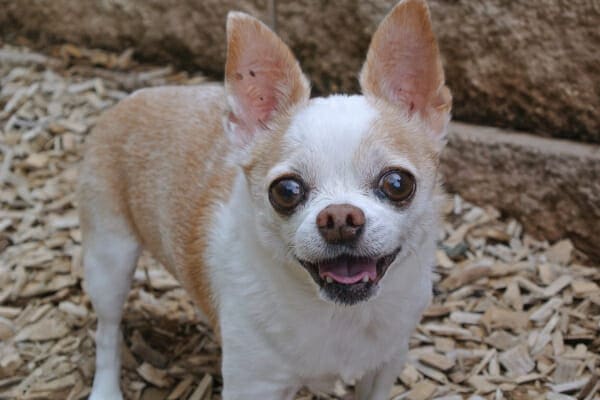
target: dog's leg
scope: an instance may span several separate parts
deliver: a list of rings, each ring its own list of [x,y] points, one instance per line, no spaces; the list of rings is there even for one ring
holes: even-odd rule
[[[406,360],[406,352],[403,352],[391,361],[381,366],[376,370],[368,373],[360,379],[356,386],[356,400],[385,400],[389,399],[392,387],[398,376],[401,372]]]
[[[369,400],[372,390],[375,377],[377,371],[370,371],[363,376],[356,384],[355,391],[355,400]]]
[[[136,239],[131,235],[123,222],[116,218],[101,218],[97,216],[96,220],[83,224],[84,252],[84,264],[86,287],[97,316],[98,321],[96,335],[96,368],[90,400],[121,400],[122,396],[119,385],[121,358],[120,351],[121,337],[120,324],[123,306],[130,288],[132,276],[140,251],[140,247]]]
[[[277,385],[267,384],[262,384],[259,382],[255,382],[243,387],[232,387],[233,385],[227,383],[224,387],[222,395],[222,400],[236,400],[259,399],[288,400],[293,400],[299,388],[294,388],[292,389]]]
[[[230,329],[224,328],[223,351],[222,365],[223,385],[222,400],[229,400],[267,399],[272,400],[293,400],[301,385],[293,377],[285,366],[273,361],[277,358],[269,349],[264,347],[259,343],[252,340],[252,333],[244,337],[242,336],[228,340],[227,333]],[[248,332],[248,330],[240,326],[240,332]],[[242,342],[239,338],[243,337]]]

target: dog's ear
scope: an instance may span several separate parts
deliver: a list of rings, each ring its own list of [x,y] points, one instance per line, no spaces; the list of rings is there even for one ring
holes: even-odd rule
[[[393,8],[381,23],[373,36],[360,76],[360,83],[363,92],[366,96],[384,100],[398,107],[409,116],[419,115],[432,135],[440,139],[445,135],[446,127],[450,117],[451,99],[450,92],[444,82],[444,74],[437,44],[431,25],[429,10],[424,0],[403,0]]]
[[[288,113],[296,106],[308,100],[310,93],[309,83],[303,74],[297,61],[290,50],[277,35],[257,19],[240,12],[229,12],[227,20],[227,57],[225,69],[225,84],[228,102],[230,108],[229,123],[236,139],[247,144],[259,130],[269,130],[271,123],[278,114]]]

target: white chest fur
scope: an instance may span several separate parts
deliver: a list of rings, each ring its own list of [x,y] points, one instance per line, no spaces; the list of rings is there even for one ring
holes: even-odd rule
[[[225,377],[249,374],[260,376],[271,376],[274,381],[286,381],[293,387],[307,386],[318,387],[332,382],[339,377],[346,381],[358,379],[367,371],[378,367],[407,350],[409,338],[430,298],[431,286],[430,274],[435,234],[434,230],[415,238],[415,243],[403,250],[382,281],[379,294],[369,301],[353,306],[336,305],[319,298],[317,289],[301,266],[293,261],[285,261],[261,244],[254,227],[255,217],[246,205],[248,200],[244,180],[241,176],[237,179],[231,202],[222,206],[215,216],[206,260],[217,301],[224,351],[223,373]]]

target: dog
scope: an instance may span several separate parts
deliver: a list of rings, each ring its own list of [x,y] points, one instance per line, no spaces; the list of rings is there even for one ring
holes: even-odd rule
[[[376,29],[359,77],[362,94],[310,98],[310,87],[290,49],[268,27],[249,15],[232,11],[227,18],[227,54],[224,85],[208,84],[191,87],[163,87],[138,90],[102,116],[88,139],[78,186],[86,289],[97,315],[96,367],[91,400],[122,399],[119,382],[122,310],[141,248],[145,248],[175,276],[212,323],[222,345],[223,399],[292,399],[300,388],[329,391],[337,379],[354,383],[357,400],[385,400],[405,362],[410,337],[431,297],[431,280],[443,192],[437,168],[450,117],[451,99],[425,0],[404,0],[395,6]]]

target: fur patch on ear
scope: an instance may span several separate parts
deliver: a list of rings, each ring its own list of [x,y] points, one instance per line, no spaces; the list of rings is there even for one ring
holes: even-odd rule
[[[310,92],[309,84],[303,74],[297,61],[289,49],[276,34],[258,20],[246,14],[232,11],[228,16],[227,25],[227,58],[225,70],[225,84],[231,111],[229,121],[242,141],[247,142],[259,129],[267,129],[269,125],[278,114],[287,113],[295,106],[308,100]]]
[[[449,89],[444,84],[444,73],[436,40],[431,25],[429,10],[424,0],[403,0],[384,18],[373,36],[360,76],[360,84],[365,95],[381,99],[398,106],[410,116],[418,113],[436,137],[444,136],[451,106],[451,97]]]

